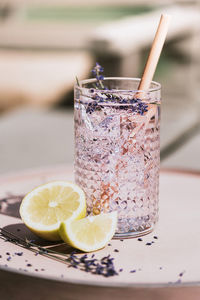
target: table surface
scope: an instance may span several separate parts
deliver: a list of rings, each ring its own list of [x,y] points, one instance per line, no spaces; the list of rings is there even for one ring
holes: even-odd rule
[[[137,238],[120,241],[113,239],[110,244],[112,245],[94,253],[96,258],[99,259],[109,254],[114,258],[114,263],[117,271],[123,267],[123,271],[119,275],[107,278],[102,276],[87,273],[78,269],[71,268],[67,268],[66,265],[42,256],[36,255],[32,252],[26,249],[21,249],[20,246],[14,245],[9,242],[6,243],[0,239],[1,258],[0,259],[0,276],[6,273],[11,279],[22,276],[26,280],[31,280],[31,287],[36,279],[50,280],[51,283],[70,284],[76,289],[76,286],[95,288],[128,288],[132,289],[137,288],[141,289],[160,288],[169,290],[173,287],[178,287],[177,291],[182,287],[198,287],[200,282],[199,268],[200,266],[199,258],[200,242],[198,238],[200,233],[200,218],[199,211],[200,207],[199,196],[199,192],[200,174],[165,170],[161,172],[160,181],[160,220],[154,232],[143,237],[141,242]],[[6,195],[22,195],[29,191],[37,185],[57,179],[62,180],[73,180],[73,173],[72,166],[57,166],[43,169],[30,170],[7,176],[0,176],[0,199],[4,199]],[[11,199],[9,209],[4,211],[5,202],[1,207],[0,226],[24,238],[35,238],[25,227],[19,217],[18,211],[19,203]],[[70,253],[71,249],[67,248],[58,251]],[[23,251],[23,256],[18,256],[14,253]],[[116,248],[120,252],[115,252]],[[6,255],[8,251],[10,255]],[[11,255],[11,259],[7,259]],[[31,266],[27,266],[30,262]]]

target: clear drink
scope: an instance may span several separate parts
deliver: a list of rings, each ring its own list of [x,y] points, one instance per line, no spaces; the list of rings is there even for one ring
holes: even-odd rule
[[[145,234],[152,230],[158,218],[159,169],[160,165],[160,84],[152,81],[151,88],[148,92],[136,91],[139,84],[139,79],[129,78],[105,78],[104,83],[107,88],[103,90],[92,89],[95,79],[82,81],[80,85],[75,87],[75,109],[74,113],[75,129],[75,180],[78,185],[82,187],[86,194],[87,200],[87,209],[89,214],[98,214],[101,212],[118,211],[118,224],[116,236],[123,237],[137,236]]]

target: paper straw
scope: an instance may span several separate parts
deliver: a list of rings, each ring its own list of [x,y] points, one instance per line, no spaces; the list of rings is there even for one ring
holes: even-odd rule
[[[155,35],[149,55],[146,63],[140,83],[138,87],[139,92],[136,95],[136,97],[142,99],[145,92],[147,92],[149,88],[155,72],[159,59],[162,50],[166,37],[168,30],[171,17],[171,15],[166,14],[162,14],[160,18],[160,21]],[[148,104],[148,110],[146,114],[145,129],[149,121],[156,113],[157,108],[156,105],[150,104]],[[140,130],[140,126],[139,126],[131,133],[130,137],[134,137],[136,133]]]
[[[152,45],[146,64],[144,70],[138,89],[139,90],[147,91],[149,88],[155,72],[159,59],[167,34],[171,16],[167,14],[162,14],[160,20]]]

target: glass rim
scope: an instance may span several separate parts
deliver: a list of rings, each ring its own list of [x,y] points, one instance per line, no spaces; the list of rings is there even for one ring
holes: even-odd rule
[[[151,81],[150,85],[152,83],[156,85],[156,87],[152,88],[147,89],[149,90],[144,90],[132,89],[134,90],[128,89],[122,89],[114,90],[116,92],[120,92],[125,93],[129,92],[138,93],[136,92],[146,93],[155,92],[161,90],[161,84],[155,81]],[[75,83],[74,87],[79,90],[88,90],[88,91],[92,89],[92,87],[88,88],[87,87],[83,87],[82,84],[93,83],[91,82],[96,82],[97,80],[96,78],[93,78],[89,79],[85,79],[78,82],[82,85],[80,86],[79,87],[78,83]],[[104,80],[123,80],[140,82],[141,80],[141,78],[127,77],[104,77]],[[97,92],[106,93],[111,93],[112,91],[112,90],[100,89],[96,89],[95,87],[95,91]]]

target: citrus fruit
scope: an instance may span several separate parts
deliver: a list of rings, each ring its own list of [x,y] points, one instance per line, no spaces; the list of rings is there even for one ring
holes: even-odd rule
[[[77,220],[69,220],[62,222],[60,226],[59,233],[62,239],[67,243],[76,248],[86,252],[91,252],[103,248],[113,236],[115,232],[117,224],[117,212],[110,212],[112,213],[101,214],[94,216],[90,216]]]
[[[22,219],[28,228],[32,231],[37,235],[45,239],[53,241],[60,240],[59,231],[59,227],[61,222],[69,219],[77,219],[85,217],[86,213],[86,204],[85,195],[81,188],[74,184],[69,182],[61,181],[55,181],[40,186],[36,188],[32,191],[26,195],[22,201],[20,208],[20,214]]]

